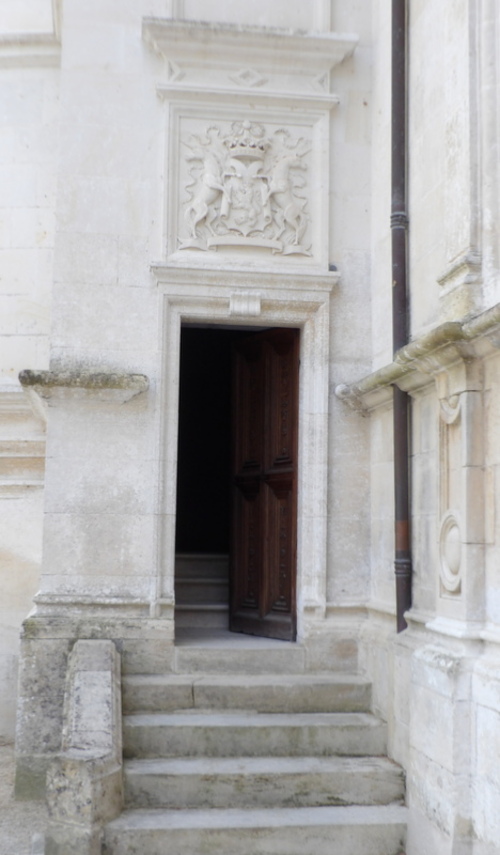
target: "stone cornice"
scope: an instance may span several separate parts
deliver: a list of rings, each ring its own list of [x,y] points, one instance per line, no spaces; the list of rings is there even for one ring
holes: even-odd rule
[[[411,341],[397,352],[392,362],[352,384],[341,384],[336,387],[335,392],[338,397],[360,412],[367,412],[376,407],[388,403],[392,396],[392,387],[395,385],[405,391],[412,392],[429,384],[435,376],[449,369],[459,361],[483,357],[500,348],[500,303],[473,318],[460,322],[450,322],[443,324]]]
[[[176,265],[160,262],[151,264],[151,271],[159,285],[202,286],[227,287],[231,292],[235,287],[251,290],[255,289],[265,295],[268,290],[275,290],[279,288],[290,290],[305,290],[330,292],[339,283],[340,273],[334,271],[330,272],[319,273],[306,270],[302,271],[264,270],[249,270],[227,267],[225,269]]]
[[[319,72],[332,69],[353,53],[359,38],[352,34],[316,33],[249,26],[156,18],[144,18],[142,31],[145,42],[161,55],[174,60],[179,59],[201,63],[212,62],[215,55],[218,62],[230,62],[236,60],[240,63],[250,62],[252,67],[268,63],[291,67],[297,72],[303,67],[310,72],[316,67]]]

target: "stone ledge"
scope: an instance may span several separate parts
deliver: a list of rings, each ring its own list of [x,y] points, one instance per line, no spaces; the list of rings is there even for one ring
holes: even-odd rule
[[[149,386],[148,378],[141,374],[136,374],[73,372],[38,371],[27,369],[20,372],[19,379],[24,388],[37,386],[45,388],[63,387],[68,388],[80,388],[101,390],[106,389],[116,389],[133,390],[139,393],[147,390]]]
[[[463,321],[445,323],[411,341],[396,353],[393,362],[370,374],[353,384],[340,384],[335,389],[336,396],[363,415],[377,407],[389,403],[392,397],[392,387],[396,386],[405,391],[411,392],[430,384],[435,376],[460,361],[484,357],[495,351],[500,349],[500,303],[477,316]]]
[[[95,400],[110,403],[125,403],[134,397],[147,391],[149,387],[149,378],[143,374],[111,373],[95,373],[84,371],[70,371],[64,372],[26,369],[20,372],[19,379],[21,385],[30,397],[34,407],[39,413],[40,407],[40,400],[45,401],[55,398],[63,399],[67,397],[90,397]],[[39,399],[38,404],[33,400],[32,393]]]

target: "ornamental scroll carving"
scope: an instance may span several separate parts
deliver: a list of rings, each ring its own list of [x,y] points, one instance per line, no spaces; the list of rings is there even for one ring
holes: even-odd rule
[[[202,135],[192,135],[186,144],[189,151],[186,157],[190,179],[185,186],[189,197],[184,207],[184,235],[179,238],[179,249],[215,250],[219,247],[249,247],[270,248],[272,253],[310,255],[310,247],[305,240],[309,220],[306,195],[308,142],[302,138],[293,138],[287,129],[279,129],[268,135],[263,124],[249,121],[234,121],[227,132],[217,125],[210,125]]]

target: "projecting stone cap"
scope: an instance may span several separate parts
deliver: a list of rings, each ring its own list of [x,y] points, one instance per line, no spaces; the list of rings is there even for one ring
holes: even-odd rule
[[[20,372],[19,379],[22,387],[26,391],[37,414],[44,416],[44,403],[54,399],[81,398],[90,398],[96,401],[123,404],[149,389],[149,378],[142,374],[114,373],[94,373],[86,371],[54,371],[26,369]]]

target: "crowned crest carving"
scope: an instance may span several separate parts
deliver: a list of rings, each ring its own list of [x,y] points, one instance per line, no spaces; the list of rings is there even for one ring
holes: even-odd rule
[[[189,150],[186,158],[190,179],[185,186],[189,197],[184,206],[184,235],[179,237],[179,249],[215,250],[224,246],[270,248],[272,253],[310,255],[310,248],[304,241],[309,221],[307,210],[306,180],[307,164],[305,158],[309,151],[309,143],[303,138],[293,139],[288,129],[279,129],[268,135],[263,124],[246,120],[233,122],[228,133],[217,125],[209,125],[202,135],[193,134],[186,144]]]

